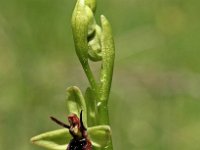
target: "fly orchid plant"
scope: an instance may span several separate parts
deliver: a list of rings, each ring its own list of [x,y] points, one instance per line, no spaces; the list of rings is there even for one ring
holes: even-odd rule
[[[109,124],[108,106],[108,102],[112,78],[114,62],[114,43],[112,34],[111,27],[107,19],[103,16],[102,14],[100,18],[101,22],[101,26],[96,23],[94,15],[96,7],[96,0],[78,0],[75,7],[74,11],[72,15],[72,28],[76,53],[90,84],[90,85],[86,90],[85,94],[83,95],[79,88],[75,86],[69,87],[67,90],[67,113],[75,115],[77,119],[80,113],[81,114],[80,119],[86,130],[87,128],[87,134],[88,138],[91,142],[92,146],[92,150],[104,150],[102,149],[113,150],[111,135],[111,130]],[[72,121],[68,118],[70,125],[67,125],[59,121],[53,117],[51,117],[52,120],[66,128],[47,132],[36,136],[30,139],[32,143],[45,148],[55,150],[64,150],[68,149],[71,150],[68,146],[73,137],[71,133],[79,133],[80,128],[75,128]],[[98,61],[102,62],[101,63],[100,74],[100,79],[96,80],[90,66],[89,61],[94,63]],[[72,126],[73,132],[70,130]]]

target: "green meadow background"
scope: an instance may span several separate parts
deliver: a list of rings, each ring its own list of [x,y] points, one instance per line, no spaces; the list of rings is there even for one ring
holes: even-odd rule
[[[200,1],[196,0],[98,0],[97,15],[97,19],[99,23],[99,15],[103,13],[109,19],[112,24],[116,47],[116,56],[112,88],[109,103],[110,119],[112,130],[114,150],[200,150]],[[89,84],[84,74],[75,52],[73,42],[71,27],[71,16],[76,0],[0,0],[0,150],[41,150],[43,149],[29,143],[29,138],[42,132],[60,128],[49,120],[49,116],[53,115],[63,120],[67,117],[65,104],[66,94],[66,88],[72,85],[77,85],[84,91]],[[98,72],[98,67],[93,69]]]

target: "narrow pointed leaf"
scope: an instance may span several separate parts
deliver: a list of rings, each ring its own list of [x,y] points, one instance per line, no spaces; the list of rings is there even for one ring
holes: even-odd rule
[[[100,84],[99,93],[100,97],[100,101],[105,101],[107,104],[108,102],[108,101],[110,90],[112,79],[113,70],[115,54],[114,40],[113,39],[111,28],[109,21],[102,15],[101,16],[102,34],[101,40],[102,48],[102,58],[103,56],[101,69]]]

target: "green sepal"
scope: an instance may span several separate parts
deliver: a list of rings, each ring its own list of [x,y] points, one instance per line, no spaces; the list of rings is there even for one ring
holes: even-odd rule
[[[88,131],[89,137],[91,140],[93,146],[99,148],[104,148],[109,145],[107,144],[110,142],[111,132],[110,126],[106,125],[97,125],[99,126],[94,126],[89,128]]]
[[[69,129],[60,129],[58,130],[50,131],[36,136],[30,139],[32,140],[30,140],[33,144],[46,148],[46,149],[55,150],[66,150],[68,144],[71,139],[71,136],[68,130]]]
[[[84,97],[81,91],[78,87],[74,86],[67,88],[67,110],[69,113],[67,114],[72,114],[72,113],[76,114],[80,119],[80,113],[82,109],[83,112],[83,116],[82,114],[84,126],[87,128],[87,109]]]

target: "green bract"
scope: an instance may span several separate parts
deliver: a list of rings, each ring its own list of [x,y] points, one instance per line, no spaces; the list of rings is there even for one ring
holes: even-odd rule
[[[109,96],[112,78],[114,62],[114,45],[111,27],[107,19],[103,16],[102,14],[100,18],[101,22],[101,26],[97,24],[95,19],[94,14],[96,7],[96,0],[78,0],[75,7],[72,17],[72,28],[76,53],[78,57],[86,75],[90,84],[85,93],[84,96],[81,91],[78,87],[74,86],[67,88],[67,110],[69,114],[74,113],[79,116],[81,110],[83,110],[83,120],[84,124],[87,128],[89,138],[91,141],[93,146],[93,150],[100,149],[105,149],[112,150],[111,130],[109,124],[108,107],[107,107]],[[30,140],[35,144],[41,146],[45,148],[56,150],[65,150],[69,142],[72,138],[67,128],[58,130],[47,132],[34,137]],[[100,79],[96,80],[90,67],[89,62],[90,60],[93,64],[97,61],[101,61]]]

